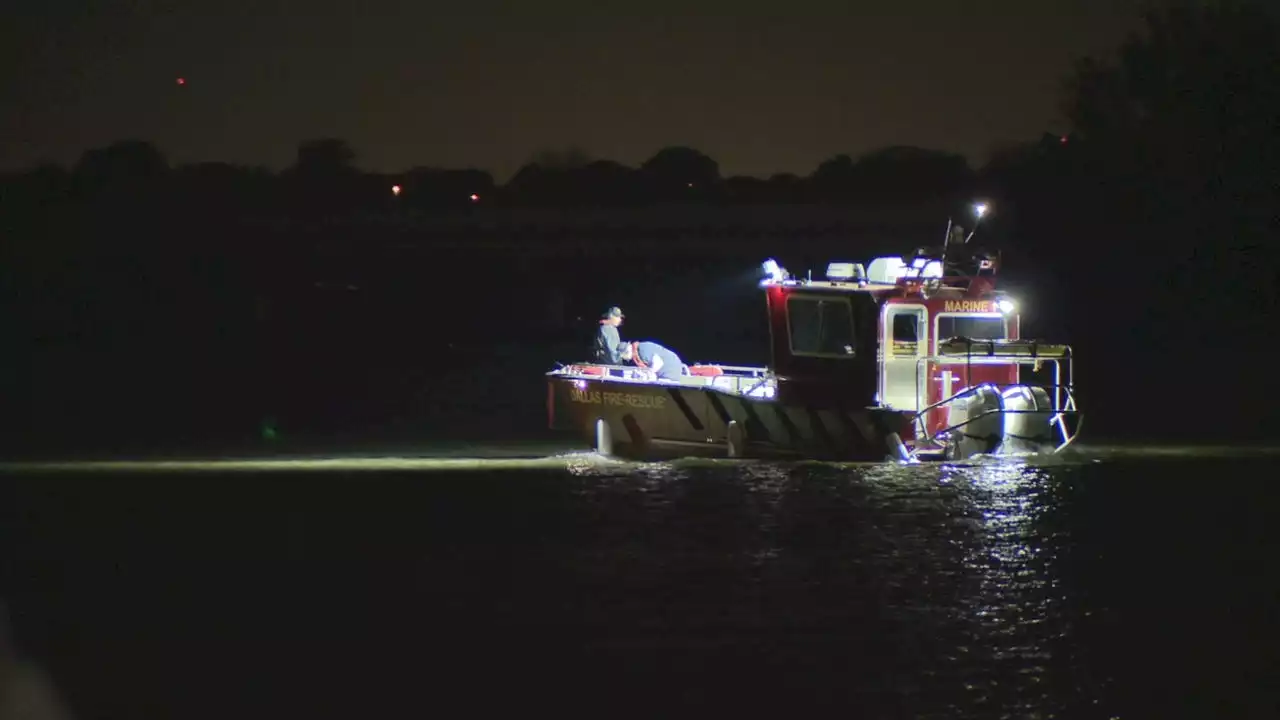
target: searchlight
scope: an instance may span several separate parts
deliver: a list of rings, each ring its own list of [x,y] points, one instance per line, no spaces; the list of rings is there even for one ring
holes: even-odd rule
[[[766,275],[762,283],[780,283],[785,280],[786,272],[775,260],[771,258],[762,263],[762,267]]]
[[[1013,312],[1016,307],[1015,302],[1007,298],[1001,298],[995,303],[998,310],[1003,314],[1007,315]]]

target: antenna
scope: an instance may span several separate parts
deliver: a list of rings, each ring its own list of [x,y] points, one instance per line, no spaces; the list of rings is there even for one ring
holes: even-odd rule
[[[967,245],[975,233],[978,225],[989,209],[987,203],[977,203],[974,207],[974,213],[976,217],[974,226],[967,237],[965,239],[963,243]]]

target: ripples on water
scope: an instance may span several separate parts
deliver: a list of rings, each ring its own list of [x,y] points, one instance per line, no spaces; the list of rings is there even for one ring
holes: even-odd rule
[[[215,717],[253,707],[324,714],[394,708],[428,711],[441,702],[591,714],[838,711],[850,717],[981,718],[1242,717],[1274,703],[1275,660],[1246,633],[1275,630],[1274,615],[1256,594],[1276,591],[1274,572],[1247,559],[1277,545],[1259,513],[1275,506],[1256,481],[1207,493],[1175,485],[1188,464],[991,461],[962,465],[900,467],[704,462],[635,465],[601,462],[584,455],[554,469],[438,474],[5,478],[11,558],[5,584],[31,626],[27,640],[81,707]],[[1222,652],[1236,650],[1231,672],[1205,679],[1211,661],[1173,661],[1161,654]],[[1238,619],[1189,631],[1189,621],[1223,611],[1222,596]],[[1216,583],[1216,595],[1187,591],[1193,584]]]
[[[579,491],[599,533],[589,552],[577,554],[578,572],[594,579],[593,604],[583,608],[583,620],[599,624],[597,644],[685,655],[693,666],[746,660],[749,678],[769,667],[767,687],[738,687],[739,701],[759,690],[763,702],[786,688],[803,704],[859,705],[869,716],[962,717],[1065,717],[1095,704],[1098,694],[1090,681],[1081,684],[1070,657],[1053,653],[1067,627],[1064,591],[1052,577],[1061,534],[1039,526],[1046,493],[1052,492],[1053,470],[1007,459],[968,466],[916,466],[750,465],[737,467],[649,466],[621,475],[589,466],[578,469]],[[679,589],[656,603],[651,593],[655,586]]]

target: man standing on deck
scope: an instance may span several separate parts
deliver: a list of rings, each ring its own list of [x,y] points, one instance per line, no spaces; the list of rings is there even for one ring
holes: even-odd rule
[[[626,362],[632,362],[639,367],[646,369],[660,379],[674,380],[689,374],[689,370],[676,353],[655,342],[643,341],[639,342],[621,343],[617,348],[620,359]]]
[[[592,354],[592,362],[607,365],[622,365],[617,349],[621,342],[618,327],[622,324],[624,316],[620,308],[615,306],[608,309],[603,315],[596,334]]]

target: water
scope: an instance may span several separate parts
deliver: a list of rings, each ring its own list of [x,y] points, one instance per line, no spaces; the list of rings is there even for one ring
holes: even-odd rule
[[[1087,452],[1063,461],[992,460],[966,465],[902,467],[695,461],[658,464],[611,463],[586,454],[494,463],[405,459],[280,465],[59,468],[6,467],[2,480],[3,586],[20,647],[48,671],[80,718],[418,715],[499,710],[581,715],[834,714],[863,718],[1234,718],[1275,716],[1278,705],[1276,531],[1267,527],[1280,504],[1272,454],[1148,451]]]

